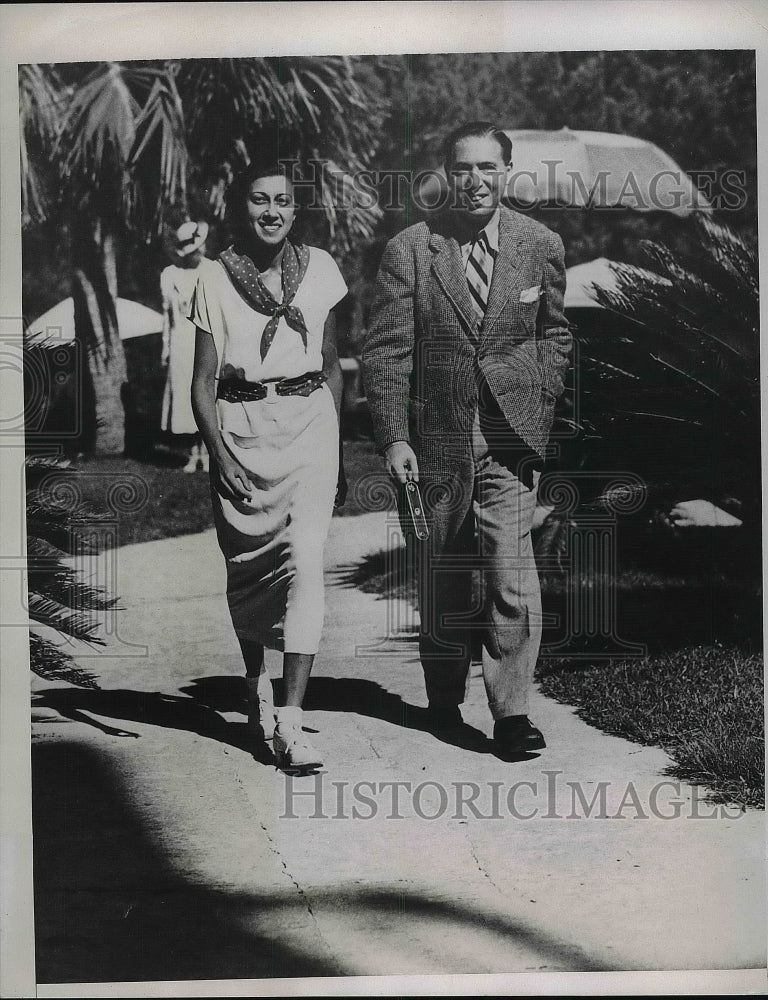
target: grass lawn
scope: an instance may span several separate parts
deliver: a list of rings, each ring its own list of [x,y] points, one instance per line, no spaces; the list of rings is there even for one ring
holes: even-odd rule
[[[113,510],[118,526],[118,546],[200,532],[213,526],[209,481],[208,475],[200,471],[190,475],[181,471],[186,457],[180,452],[158,452],[152,462],[120,457],[77,462],[79,488],[83,499],[96,511]],[[335,516],[350,516],[364,512],[365,488],[361,480],[385,483],[385,477],[372,443],[366,440],[345,441],[345,467],[350,488],[347,503]],[[111,495],[115,503],[108,502]]]
[[[674,762],[670,770],[671,776],[709,787],[713,801],[734,802],[752,806],[764,807],[763,656],[735,648],[714,645],[686,647],[644,658],[589,664],[542,659],[537,675],[544,693],[557,700],[577,707],[579,717],[602,730],[642,744],[664,747]]]

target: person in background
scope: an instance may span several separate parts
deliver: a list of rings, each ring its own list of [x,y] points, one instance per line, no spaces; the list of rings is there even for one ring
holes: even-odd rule
[[[186,441],[191,438],[191,451],[183,472],[188,473],[209,469],[209,459],[192,410],[191,391],[195,346],[195,327],[187,318],[194,289],[206,259],[204,255],[208,226],[205,222],[186,221],[170,235],[167,241],[168,253],[173,262],[162,271],[160,278],[163,315],[163,336],[161,361],[166,371],[166,380],[162,406],[161,430],[166,433],[179,436]]]

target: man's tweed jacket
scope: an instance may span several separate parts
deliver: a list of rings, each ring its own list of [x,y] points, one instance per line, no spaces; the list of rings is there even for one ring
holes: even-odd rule
[[[569,364],[571,338],[563,311],[565,276],[563,243],[557,233],[515,211],[500,207],[499,244],[484,321],[480,324],[471,303],[460,248],[446,217],[418,223],[401,232],[387,244],[380,266],[369,328],[362,355],[363,376],[377,444],[380,449],[397,440],[410,441],[418,457],[420,472],[429,477],[472,479],[471,430],[478,399],[479,372],[483,376],[511,428],[536,453],[543,457],[551,427],[555,402],[563,390],[563,376]]]

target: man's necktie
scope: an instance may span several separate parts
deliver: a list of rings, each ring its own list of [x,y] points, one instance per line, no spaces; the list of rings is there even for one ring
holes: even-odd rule
[[[473,242],[468,260],[466,274],[471,300],[480,320],[483,320],[488,299],[490,266],[490,251],[484,229]]]

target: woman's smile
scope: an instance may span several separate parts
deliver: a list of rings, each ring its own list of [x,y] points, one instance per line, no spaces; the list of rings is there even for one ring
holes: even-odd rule
[[[257,178],[250,186],[247,204],[250,229],[254,236],[262,242],[272,245],[280,244],[287,236],[295,220],[296,206],[294,201],[292,185],[289,179],[283,176],[276,176]]]

